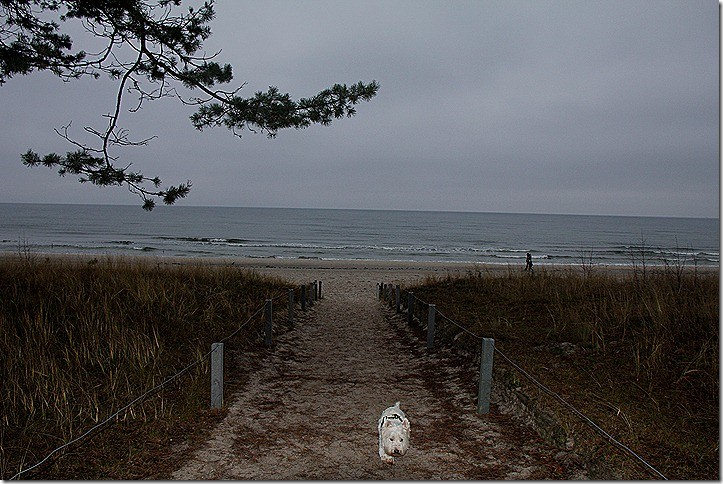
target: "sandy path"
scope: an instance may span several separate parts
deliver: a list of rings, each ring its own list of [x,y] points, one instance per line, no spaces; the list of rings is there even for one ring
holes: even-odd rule
[[[419,271],[393,272],[395,279],[381,271],[295,268],[257,268],[295,281],[322,280],[325,293],[307,321],[275,339],[275,346],[230,405],[227,417],[214,432],[214,436],[173,474],[174,479],[396,479],[567,479],[574,473],[554,460],[557,450],[544,444],[533,432],[494,410],[486,417],[475,414],[475,389],[470,370],[460,367],[452,356],[443,352],[429,353],[404,322],[376,301],[375,283],[423,277]],[[407,455],[392,465],[381,464],[377,451],[377,420],[382,410],[398,400],[412,423],[412,445]]]

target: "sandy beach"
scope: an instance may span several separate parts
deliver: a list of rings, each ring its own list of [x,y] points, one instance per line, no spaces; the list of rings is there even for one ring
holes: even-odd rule
[[[449,262],[364,260],[331,260],[323,259],[243,258],[187,257],[141,255],[124,256],[95,254],[69,254],[35,253],[26,257],[34,262],[53,261],[66,261],[80,263],[109,260],[146,263],[171,266],[176,265],[199,265],[236,267],[287,279],[291,282],[306,283],[310,278],[323,281],[333,274],[333,279],[348,277],[352,274],[363,279],[370,279],[376,282],[395,283],[422,280],[428,276],[439,277],[462,275],[476,271],[505,272],[509,270],[520,270],[524,267],[502,264],[480,264]],[[16,253],[0,254],[0,258],[16,259],[20,256]]]
[[[483,269],[478,265],[463,263],[416,262],[402,261],[348,260],[287,259],[235,259],[230,261],[217,260],[213,263],[224,263],[279,277],[298,283],[308,282],[310,279],[323,281],[329,287],[343,283],[348,284],[354,282],[355,286],[366,286],[373,289],[377,283],[387,283],[396,284],[421,282],[430,277],[441,277],[463,275],[476,270],[507,271],[507,265],[487,266]]]
[[[452,277],[478,273],[497,275],[524,271],[524,264],[504,264],[457,262],[409,261],[372,260],[356,259],[335,260],[312,258],[287,259],[283,258],[239,258],[187,257],[140,255],[124,256],[93,254],[58,254],[42,253],[31,255],[32,259],[36,261],[62,260],[83,263],[106,260],[132,261],[171,266],[177,265],[228,266],[251,270],[258,273],[281,278],[296,283],[304,283],[315,280],[330,283],[342,281],[361,283],[373,288],[377,283],[398,284],[406,284],[422,282],[428,278]],[[535,265],[535,272],[570,272],[583,274],[582,265],[560,265],[539,263]],[[634,270],[633,266],[609,265],[596,264],[589,268],[594,272],[624,276]],[[702,273],[719,272],[718,267],[703,266],[694,269]],[[650,265],[645,269],[651,271],[663,271],[666,267]],[[15,258],[20,257],[15,253],[4,253],[0,257]],[[687,265],[685,270],[693,270],[693,266]]]
[[[413,285],[427,280],[473,274],[529,277],[521,265],[364,260],[168,257],[148,255],[118,256],[95,254],[5,254],[0,257],[39,266],[68,262],[83,267],[109,263],[121,270],[136,263],[170,273],[185,267],[250,271],[298,284],[322,281],[323,299],[300,316],[297,325],[274,335],[273,349],[241,356],[247,383],[228,397],[228,416],[212,431],[213,437],[191,449],[182,446],[170,449],[165,476],[180,479],[432,479],[563,479],[588,477],[574,448],[558,449],[535,434],[526,418],[507,405],[504,395],[493,392],[493,412],[485,417],[475,414],[476,368],[449,349],[427,350],[418,330],[406,325],[406,318],[377,300],[378,283]],[[408,456],[392,468],[381,465],[375,449],[375,423],[381,410],[399,400],[415,423],[414,445]],[[534,278],[545,287],[547,274],[568,272],[583,275],[583,266],[559,266],[536,264]],[[591,271],[601,274],[630,274],[634,267],[593,266]],[[665,272],[665,266],[647,266],[649,272]],[[697,268],[699,272],[717,273],[719,268]]]
[[[322,280],[324,298],[309,322],[280,337],[278,348],[254,377],[245,394],[238,394],[227,418],[210,441],[173,474],[173,478],[285,479],[289,478],[348,479],[549,479],[588,478],[568,449],[562,452],[539,439],[525,421],[518,421],[514,406],[495,398],[496,411],[487,416],[475,415],[474,377],[468,366],[443,353],[428,353],[404,321],[376,301],[376,284],[415,284],[430,277],[463,276],[469,273],[498,274],[523,273],[523,267],[508,265],[356,260],[281,259],[216,259],[207,263],[234,266],[300,283]],[[421,435],[408,457],[391,469],[380,465],[374,449],[374,423],[379,410],[400,399],[416,420]],[[583,272],[580,266],[537,266],[537,273],[564,271]],[[319,431],[310,415],[317,415],[323,422],[334,422],[345,429],[342,436],[332,426]],[[629,274],[633,267],[596,267],[592,270],[607,274]],[[274,414],[274,425],[265,424],[262,415]],[[464,434],[467,444],[460,446],[454,432]],[[283,410],[271,402],[284,402]],[[519,448],[526,457],[520,460]],[[649,271],[666,269],[647,267]]]
[[[254,260],[216,261],[301,283],[320,279],[323,283],[323,297],[294,329],[280,335],[241,391],[232,396],[227,417],[214,431],[213,436],[191,455],[183,457],[183,465],[170,475],[172,479],[275,479],[557,479],[584,478],[586,474],[567,461],[567,454],[539,438],[530,427],[496,411],[486,415],[476,414],[474,370],[448,351],[428,351],[405,320],[377,300],[376,283],[410,283],[422,281],[427,277],[463,274],[476,268],[472,265],[370,261]],[[392,466],[381,463],[377,450],[377,420],[381,411],[399,400],[413,423],[412,448]]]

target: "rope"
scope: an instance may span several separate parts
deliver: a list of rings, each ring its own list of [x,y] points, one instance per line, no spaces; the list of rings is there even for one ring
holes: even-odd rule
[[[128,404],[109,416],[103,421],[92,427],[84,433],[55,449],[39,462],[32,466],[15,474],[10,480],[15,480],[20,476],[38,467],[44,463],[52,456],[59,451],[81,440],[109,422],[120,414],[139,402],[158,392],[168,384],[192,368],[196,366],[209,356],[211,352],[210,351],[199,359],[181,370],[177,373],[135,399]]]
[[[431,304],[419,298],[415,295],[413,295],[414,299],[422,303],[423,304],[428,305]]]
[[[470,335],[475,338],[480,340],[484,339],[484,338],[472,332],[465,328],[437,310],[436,313],[443,318],[464,332]]]
[[[495,345],[494,350],[515,369],[527,378],[536,386],[574,413],[580,419],[598,433],[608,439],[610,443],[634,458],[647,469],[660,478],[664,480],[669,479],[665,476],[635,452],[624,444],[620,442],[603,429],[596,423],[564,399],[558,394],[547,387],[536,379],[508,357]],[[475,338],[480,340],[484,339],[443,314],[437,308],[436,313],[456,327]],[[428,304],[415,296],[415,299],[425,304]]]
[[[592,420],[569,403],[556,393],[537,380],[535,378],[514,362],[495,346],[494,350],[513,367],[531,381],[535,385],[546,393],[554,398],[559,402],[570,410],[596,431],[608,439],[610,443],[627,453],[636,459],[648,469],[662,479],[668,480],[666,477],[631,449],[614,438]]]
[[[273,301],[275,301],[282,298],[288,297],[288,291],[286,292],[279,291],[277,295],[270,298]],[[293,288],[294,292],[296,292],[296,288]]]
[[[263,306],[256,311],[252,316],[250,316],[248,320],[237,328],[237,329],[227,336],[219,341],[219,343],[223,343],[229,339],[234,336],[243,328],[247,325],[260,313],[264,310],[265,306],[265,303],[264,306]]]

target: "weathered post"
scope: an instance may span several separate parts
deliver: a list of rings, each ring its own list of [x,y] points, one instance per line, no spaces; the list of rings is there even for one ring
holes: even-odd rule
[[[313,298],[315,302],[318,301],[319,297],[319,291],[318,280],[315,280],[314,283],[314,298]]]
[[[428,320],[427,343],[427,349],[432,349],[434,344],[435,330],[436,306],[433,304],[429,304],[428,311]]]
[[[322,282],[320,279],[318,289],[319,296],[319,299],[321,299],[323,298],[322,291]]]
[[[306,286],[302,284],[301,287],[300,293],[301,297],[301,307],[302,311],[306,311]]]
[[[485,414],[489,413],[490,405],[490,399],[492,379],[494,348],[494,339],[490,338],[483,338],[482,343],[482,352],[480,364],[479,384],[478,393],[477,414]]]
[[[223,404],[223,343],[214,343],[210,346],[212,351],[211,356],[211,408],[221,408]]]
[[[294,289],[289,289],[288,294],[288,316],[289,324],[293,325],[294,319],[294,297],[295,293]]]
[[[395,289],[396,291],[396,295],[395,293],[396,299],[396,313],[400,313],[401,311],[401,294],[400,285],[397,284]]]
[[[265,325],[265,345],[269,348],[272,344],[272,300],[267,298],[265,305],[264,311],[266,324]]]
[[[408,292],[407,312],[408,318],[408,325],[412,325],[413,321],[414,299],[414,297],[413,292]]]

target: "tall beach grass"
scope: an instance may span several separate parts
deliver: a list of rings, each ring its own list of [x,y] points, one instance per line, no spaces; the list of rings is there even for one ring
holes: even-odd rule
[[[719,479],[719,275],[717,271],[703,271],[688,267],[633,265],[630,269],[613,272],[596,269],[592,266],[562,270],[537,270],[534,275],[512,270],[502,274],[478,270],[463,277],[430,278],[425,283],[405,288],[424,301],[436,304],[439,311],[477,335],[495,338],[497,346],[549,386],[583,408],[634,447],[643,449],[668,477],[680,479]],[[476,352],[480,342],[454,326],[440,321],[436,341]],[[589,459],[625,467],[626,462],[600,440],[592,438],[587,449]],[[583,435],[587,431],[571,419],[566,424],[571,434]],[[626,478],[648,478],[647,474],[631,470]],[[540,396],[534,388],[529,387],[531,393]]]
[[[2,428],[0,432],[0,472],[5,479],[43,457],[48,452],[84,431],[209,351],[211,343],[229,334],[261,307],[265,299],[284,294],[290,286],[285,282],[229,267],[190,264],[172,265],[151,260],[117,259],[70,261],[23,256],[0,258],[0,379],[2,386]],[[120,421],[147,421],[173,413],[191,419],[194,412],[208,405],[207,364],[202,364],[171,389],[119,416]],[[258,342],[262,323],[258,322],[246,328],[229,342],[238,348]],[[52,473],[39,476],[89,479],[88,474]],[[91,475],[97,478],[115,477],[101,467]],[[131,472],[120,475],[130,478],[139,477]],[[81,458],[75,465],[83,469]]]

